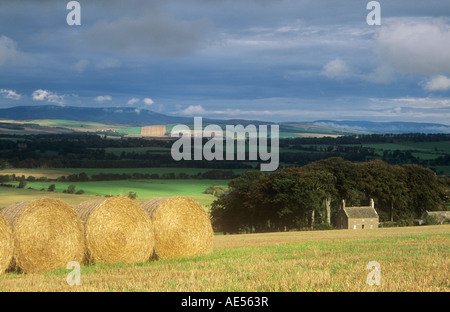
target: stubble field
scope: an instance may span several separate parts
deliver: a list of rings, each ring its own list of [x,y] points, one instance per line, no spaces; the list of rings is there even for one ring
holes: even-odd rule
[[[68,286],[67,276],[71,271],[66,269],[40,274],[28,274],[8,273],[0,276],[0,291],[16,292],[27,291],[98,292],[122,291],[179,292],[300,292],[306,291],[321,292],[370,292],[374,291],[393,292],[448,292],[450,288],[450,225],[392,228],[359,231],[349,230],[315,231],[214,236],[214,250],[210,255],[189,259],[161,260],[131,265],[94,265],[81,267],[80,285]],[[367,267],[368,263],[374,261],[379,264],[380,284],[376,285],[370,277],[375,272]]]

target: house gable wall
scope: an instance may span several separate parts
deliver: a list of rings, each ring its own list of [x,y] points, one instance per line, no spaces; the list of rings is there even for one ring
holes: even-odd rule
[[[379,221],[378,218],[351,218],[349,219],[348,220],[348,224],[347,228],[350,229],[374,229],[378,228]]]

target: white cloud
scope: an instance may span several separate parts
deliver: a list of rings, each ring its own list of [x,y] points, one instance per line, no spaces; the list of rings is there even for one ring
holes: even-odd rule
[[[34,101],[45,101],[49,103],[53,103],[61,105],[63,105],[65,96],[63,95],[59,95],[50,91],[40,89],[33,92],[32,96]]]
[[[145,102],[143,103],[149,106],[154,104],[154,101],[150,98],[144,98],[143,102]]]
[[[197,115],[201,116],[207,114],[208,112],[200,105],[190,105],[190,106],[183,110],[178,113],[182,113],[181,114],[190,116]]]
[[[266,110],[251,110],[231,109],[229,108],[221,110],[207,110],[201,105],[190,105],[186,109],[176,112],[179,114],[190,116],[217,116],[229,118],[234,118],[246,116],[244,117],[248,118],[252,118],[256,115],[265,116],[272,116],[274,113],[274,111]]]
[[[384,61],[393,66],[399,71],[405,73],[428,74],[432,75],[450,73],[450,25],[441,19],[428,20],[420,19],[405,20],[381,27],[375,36],[378,52]]]
[[[3,97],[8,99],[19,100],[21,99],[21,95],[16,92],[17,91],[5,89],[0,89],[0,93]]]
[[[325,115],[332,116],[334,120],[405,121],[429,122],[449,124],[450,116],[450,98],[425,97],[421,98],[394,97],[388,98],[347,97],[335,98],[333,107],[329,107],[330,98],[269,98],[253,100],[208,100],[206,106],[197,99],[189,104],[182,106],[174,105],[175,109],[174,114],[189,116],[198,116],[206,118],[230,119],[234,118],[275,122],[280,121],[302,122],[307,121],[323,120]]]
[[[104,95],[106,96],[97,96],[95,99],[95,101],[100,102],[111,101],[112,99],[112,97],[108,95]]]
[[[0,37],[0,66],[5,64],[8,63],[18,63],[22,62],[25,58],[24,54],[18,50],[18,43],[13,40],[3,35],[1,36]]]
[[[439,98],[428,97],[424,98],[399,98],[393,99],[391,100],[400,103],[404,106],[416,108],[427,108],[442,109],[446,109],[450,108],[450,99],[446,98]]]
[[[135,97],[131,99],[126,103],[131,106],[132,106],[136,104],[141,102],[141,100],[141,99]],[[150,106],[154,104],[154,101],[150,98],[144,98],[142,101],[146,106]]]
[[[137,98],[133,98],[131,99],[126,103],[129,105],[133,105],[137,103],[139,103],[140,100]]]
[[[423,88],[428,91],[445,91],[450,90],[450,78],[447,77],[443,75],[439,75],[427,80],[423,81],[420,83]]]
[[[332,61],[331,61],[323,67],[323,72],[321,73],[329,78],[333,78],[340,79],[345,78],[349,76],[351,72],[350,68],[345,61],[342,60],[338,58]]]

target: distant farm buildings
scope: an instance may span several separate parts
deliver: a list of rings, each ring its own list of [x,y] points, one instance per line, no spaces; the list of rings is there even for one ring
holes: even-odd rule
[[[445,221],[446,222],[450,221],[450,211],[427,211],[423,214],[422,218],[425,219],[428,217],[435,217],[437,222],[442,225]]]
[[[342,202],[342,209],[338,212],[337,221],[337,228],[344,229],[374,229],[378,228],[379,224],[379,216],[375,209],[374,202],[371,198],[370,206],[350,207],[346,207],[344,199]]]

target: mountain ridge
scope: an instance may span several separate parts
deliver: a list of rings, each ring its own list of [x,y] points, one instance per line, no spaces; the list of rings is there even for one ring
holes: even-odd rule
[[[0,120],[11,120],[20,121],[46,119],[55,119],[116,124],[120,124],[138,127],[156,125],[181,124],[189,124],[193,122],[193,117],[186,117],[174,116],[158,113],[147,109],[143,109],[128,107],[85,107],[69,106],[42,105],[38,106],[18,106],[0,109]],[[375,133],[450,133],[450,125],[435,123],[399,122],[400,121],[388,122],[360,121],[343,120],[339,121],[335,120],[318,120],[311,122],[282,122],[277,124],[283,125],[290,124],[307,124],[338,129],[342,129]],[[203,122],[207,123],[230,124],[274,124],[274,122],[264,122],[255,120],[235,119],[223,120],[203,118]]]
[[[133,126],[140,126],[159,125],[175,123],[184,123],[191,122],[193,118],[183,117],[178,117],[170,116],[143,109],[124,107],[86,107],[66,106],[42,105],[40,106],[18,106],[4,109],[0,109],[0,119],[6,119],[22,121],[26,120],[55,119],[79,121],[100,122],[104,123],[121,124]]]
[[[363,131],[378,133],[393,133],[397,134],[406,133],[450,133],[450,126],[445,124],[433,123],[408,122],[394,121],[379,122],[369,121],[355,121],[345,120],[341,121],[331,120],[318,120],[311,123],[315,125],[343,129]]]

